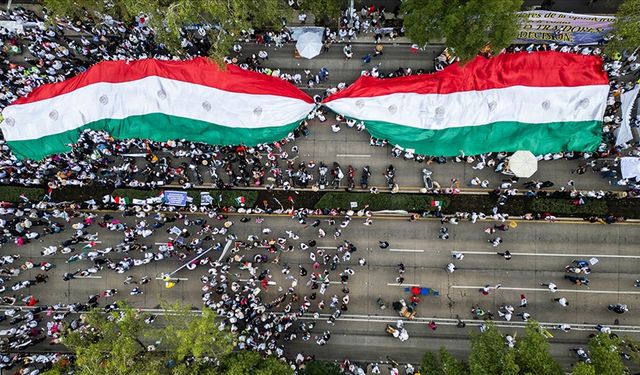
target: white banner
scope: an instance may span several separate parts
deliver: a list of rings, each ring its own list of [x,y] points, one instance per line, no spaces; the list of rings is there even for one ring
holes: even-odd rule
[[[623,178],[636,178],[640,176],[640,158],[636,157],[623,157],[620,164],[621,168],[621,173]]]
[[[623,144],[633,139],[632,131],[629,123],[632,109],[636,98],[640,89],[640,85],[636,85],[636,86],[633,90],[625,92],[620,96],[621,106],[622,122],[617,135],[616,142],[616,146]]]
[[[615,16],[598,16],[586,14],[580,14],[546,11],[527,11],[518,13],[520,20],[520,25],[517,36],[516,42],[537,42],[541,41],[554,42],[562,44],[596,44],[602,41],[605,34],[611,29],[612,25],[615,20]]]

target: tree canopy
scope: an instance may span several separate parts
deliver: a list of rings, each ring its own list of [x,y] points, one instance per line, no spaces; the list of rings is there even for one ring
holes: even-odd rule
[[[306,364],[302,373],[302,375],[341,375],[342,373],[341,369],[335,364],[330,362],[326,362],[314,360]]]
[[[640,46],[640,0],[624,0],[618,9],[612,31],[610,40],[607,44],[606,49],[607,53],[612,54],[626,50],[631,52]]]
[[[75,353],[76,359],[72,366],[76,374],[82,375],[157,374],[203,374],[210,373],[218,360],[222,361],[229,356],[234,346],[233,341],[235,337],[230,332],[218,329],[215,313],[208,309],[203,310],[201,315],[191,313],[188,308],[172,304],[170,314],[159,317],[153,325],[145,323],[145,316],[128,307],[105,314],[98,310],[93,310],[84,316],[85,325],[80,329],[71,332],[64,336],[63,344]]]
[[[537,322],[530,320],[527,324],[524,337],[517,341],[516,350],[516,361],[520,369],[520,374],[541,375],[561,375],[563,372],[559,364],[551,355],[549,351],[549,345],[547,337],[542,333],[541,328]]]
[[[571,373],[571,375],[596,375],[595,368],[591,365],[584,362],[578,362]]]
[[[233,353],[225,357],[218,369],[215,373],[221,375],[244,375],[248,374],[257,375],[293,375],[294,371],[288,364],[271,357],[264,358],[258,353],[250,351],[242,351]]]
[[[475,375],[514,375],[519,374],[519,368],[516,363],[515,354],[515,350],[507,346],[504,337],[491,321],[486,321],[486,330],[481,334],[474,335],[471,339],[471,352],[469,358],[469,366],[470,374]]]
[[[525,329],[525,335],[516,340],[515,347],[510,349],[503,335],[491,321],[486,321],[486,330],[479,334],[473,334],[471,340],[471,349],[468,359],[468,365],[456,359],[442,347],[437,355],[427,351],[423,357],[421,364],[421,375],[460,375],[464,374],[481,375],[560,375],[566,373],[561,365],[551,356],[548,337],[538,323],[534,321],[529,321]],[[640,364],[640,344],[635,339],[628,337],[622,339],[613,334],[602,333],[589,339],[588,355],[590,359],[589,363],[578,361],[573,368],[572,375],[609,375],[628,374],[629,370],[623,361],[623,356]]]
[[[591,363],[597,375],[616,375],[628,373],[628,370],[624,364],[622,358],[619,354],[624,344],[619,337],[610,335],[605,333],[602,333],[593,337],[589,342],[589,353],[591,357]]]
[[[346,5],[348,1],[338,0],[302,0],[300,3],[300,8],[305,11],[313,15],[316,21],[316,24],[321,24],[324,19],[334,20],[340,16],[342,9],[342,7]]]
[[[203,30],[211,45],[209,52],[211,57],[221,61],[241,32],[251,28],[260,28],[280,29],[282,25],[281,20],[290,13],[290,9],[283,0],[263,0],[259,1],[247,0],[127,0],[107,1],[85,0],[43,0],[43,4],[50,15],[58,17],[67,17],[71,19],[87,17],[100,19],[107,15],[129,24],[137,16],[144,16],[147,24],[155,33],[156,41],[165,45],[171,53],[181,54],[181,37],[185,32],[185,27],[197,25]]]
[[[477,55],[488,43],[494,51],[498,51],[510,45],[517,34],[518,26],[517,11],[521,8],[522,0],[406,0],[402,3],[401,10],[404,17],[404,24],[407,36],[417,44],[424,45],[430,41],[445,39],[447,46],[453,48],[462,61],[468,61]]]
[[[74,331],[64,337],[63,342],[65,346],[75,352],[76,359],[73,365],[76,373],[81,375],[98,374],[106,374],[123,375],[132,373],[141,374],[148,374],[161,373],[165,367],[160,355],[148,351],[147,345],[143,341],[146,328],[144,322],[133,309],[126,309],[119,312],[114,312],[107,314],[102,314],[98,310],[94,310],[85,315],[86,328]]]
[[[437,357],[435,354],[428,352],[424,354],[421,364],[421,374],[426,375],[463,375],[468,374],[468,370],[463,362],[459,361],[443,347],[441,347]]]

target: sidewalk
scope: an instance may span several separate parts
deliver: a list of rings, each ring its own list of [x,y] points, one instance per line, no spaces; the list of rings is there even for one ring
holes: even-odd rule
[[[307,14],[307,18],[305,24],[302,24],[298,19],[298,15],[302,12],[297,10],[293,10],[293,15],[287,24],[287,27],[296,27],[315,26],[315,20],[312,14]],[[357,37],[347,43],[356,44],[374,44],[374,35],[372,27],[368,33],[363,33],[357,34]],[[397,36],[393,41],[387,36],[383,36],[381,43],[384,44],[406,44],[410,45],[414,43],[406,36]],[[386,14],[386,20],[392,20],[396,19],[392,13]],[[329,27],[334,30],[338,29],[337,20],[334,20],[337,22]],[[443,40],[429,44],[444,44]],[[395,32],[399,32],[399,27],[394,27]]]

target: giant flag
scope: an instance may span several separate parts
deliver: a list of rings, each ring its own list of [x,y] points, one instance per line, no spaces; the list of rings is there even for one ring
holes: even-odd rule
[[[370,134],[421,154],[436,156],[470,155],[496,151],[529,150],[536,154],[563,151],[592,151],[601,143],[602,122],[609,88],[608,79],[600,57],[556,52],[526,53],[502,54],[489,59],[480,56],[463,66],[454,64],[437,73],[386,79],[379,79],[368,76],[360,77],[353,85],[325,99],[324,104],[334,111],[347,117],[364,121]]]
[[[165,61],[149,59],[132,62],[121,61],[101,62],[79,75],[60,83],[44,85],[4,109],[1,127],[6,141],[18,158],[40,159],[50,154],[69,151],[69,145],[76,142],[82,129],[108,130],[115,138],[145,138],[157,141],[180,139],[225,145],[251,145],[279,140],[295,129],[314,107],[313,100],[293,85],[280,79],[249,71],[230,65],[222,69],[204,57],[186,61]]]

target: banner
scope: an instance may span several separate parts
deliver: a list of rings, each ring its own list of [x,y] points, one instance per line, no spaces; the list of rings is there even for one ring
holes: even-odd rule
[[[520,20],[520,26],[515,42],[541,42],[541,41],[572,45],[579,44],[596,44],[602,41],[607,32],[612,28],[612,25],[615,20],[615,16],[599,16],[548,11],[526,11],[518,13]]]
[[[188,197],[187,192],[181,191],[164,191],[163,200],[165,204],[173,206],[182,206],[182,207],[186,206]]]
[[[640,177],[640,158],[636,157],[623,157],[620,162],[622,178],[628,178],[628,179]]]
[[[200,205],[203,206],[207,206],[212,204],[213,203],[213,199],[210,194],[209,192],[201,192],[200,194],[201,196],[200,201]]]
[[[629,123],[632,110],[634,104],[639,91],[640,91],[640,85],[636,85],[636,86],[633,90],[624,92],[620,98],[621,106],[622,122],[617,135],[616,142],[616,146],[623,144],[633,139],[633,134]]]

